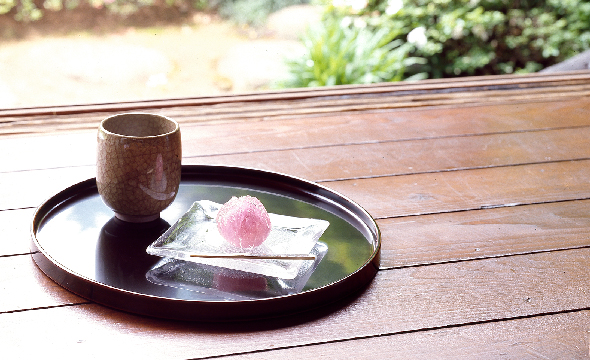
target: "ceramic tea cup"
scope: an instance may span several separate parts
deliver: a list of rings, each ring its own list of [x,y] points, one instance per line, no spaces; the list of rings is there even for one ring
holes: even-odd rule
[[[178,122],[164,116],[144,113],[127,113],[108,117],[101,122],[98,132],[97,169],[96,179],[98,191],[106,205],[114,211],[117,218],[130,222],[148,222],[159,218],[160,212],[170,205],[175,198],[179,187],[181,172],[181,137]]]

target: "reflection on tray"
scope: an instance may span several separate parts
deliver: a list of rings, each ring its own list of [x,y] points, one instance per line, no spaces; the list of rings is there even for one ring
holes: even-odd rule
[[[135,291],[145,291],[145,285],[151,285],[145,281],[145,272],[154,266],[158,259],[145,253],[145,247],[156,239],[171,226],[161,218],[148,223],[128,223],[113,217],[101,229],[96,249],[96,265],[95,272],[96,280],[107,285],[129,289]]]
[[[170,258],[164,258],[149,271],[145,275],[148,280],[155,284],[173,287],[202,293],[229,301],[234,301],[254,299],[260,299],[285,295],[300,293],[310,277],[329,249],[326,244],[318,242],[310,253],[316,256],[316,261],[305,261],[303,266],[299,270],[297,276],[291,279],[285,279],[257,274]]]

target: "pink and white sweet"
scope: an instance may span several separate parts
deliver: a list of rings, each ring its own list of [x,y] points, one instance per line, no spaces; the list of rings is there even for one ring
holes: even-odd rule
[[[271,223],[270,218],[263,204],[255,197],[246,195],[241,197],[233,197],[221,207],[216,217],[217,227],[219,232],[225,240],[232,244],[241,248],[251,248],[261,245],[267,238],[271,230]]]

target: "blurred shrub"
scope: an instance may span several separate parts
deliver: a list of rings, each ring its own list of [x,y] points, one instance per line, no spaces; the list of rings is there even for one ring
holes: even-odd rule
[[[132,15],[145,7],[174,7],[182,9],[188,9],[214,11],[218,12],[223,17],[232,19],[237,23],[257,26],[263,24],[269,14],[286,6],[307,3],[309,0],[0,0],[0,15],[12,13],[17,21],[32,21],[39,20],[43,15],[43,11],[53,11],[70,10],[82,7],[90,9],[105,9],[112,13],[124,16]]]
[[[415,45],[411,55],[425,57],[429,63],[418,71],[425,71],[433,78],[467,75],[486,75],[536,71],[572,56],[590,48],[590,2],[580,0],[371,0],[353,14],[364,19],[374,31],[386,28],[399,33],[401,38]],[[330,12],[343,11],[341,7],[331,4]],[[349,6],[344,11],[354,13],[354,9]]]
[[[84,6],[90,10],[95,9],[105,9],[112,13],[124,16],[136,13],[140,8],[157,5],[167,7],[178,6],[182,6],[186,7],[185,0],[0,0],[0,15],[12,13],[17,21],[35,21],[40,19],[43,15],[43,11],[52,11],[73,10]]]
[[[413,47],[399,39],[395,40],[399,33],[388,29],[369,29],[362,21],[357,20],[356,25],[350,16],[342,18],[327,16],[320,27],[311,28],[303,40],[307,51],[305,56],[288,61],[291,77],[280,85],[287,87],[328,86],[348,84],[364,84],[389,81],[403,80],[405,68],[414,64],[423,63],[422,59],[407,57]]]
[[[42,12],[36,5],[33,0],[0,0],[0,15],[7,14],[12,11],[16,20],[21,21],[39,20],[42,16]]]
[[[471,75],[488,75],[533,72],[561,61],[590,48],[590,2],[579,0],[326,0],[323,28],[309,32],[303,40],[308,52],[302,59],[288,62],[292,75],[289,86],[313,86],[388,81],[426,77],[435,78]]]

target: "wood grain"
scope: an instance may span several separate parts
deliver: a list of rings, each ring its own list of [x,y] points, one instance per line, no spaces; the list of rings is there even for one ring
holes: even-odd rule
[[[589,357],[590,329],[590,311],[578,312],[503,321],[425,331],[374,337],[307,346],[250,353],[233,356],[225,356],[220,359],[255,359],[259,360],[283,358],[288,359],[308,359],[312,358],[331,359],[342,359],[343,354],[349,354],[358,360],[389,359],[449,359],[453,358],[476,359],[494,359],[498,358],[517,359],[585,359]]]
[[[585,200],[479,210],[472,211],[378,220],[377,222],[382,234],[381,263],[382,268],[401,267],[442,262],[463,261],[472,259],[530,253],[580,247],[590,247],[590,215],[588,211],[590,200]]]
[[[66,167],[95,164],[96,156],[96,132],[90,132],[86,131],[81,133],[53,135],[54,136],[38,136],[18,137],[3,139],[0,142],[0,153],[2,153],[2,161],[0,164],[0,173],[9,172]]]
[[[590,127],[468,136],[455,136],[438,138],[317,147],[192,158],[184,158],[184,164],[219,164],[251,167],[280,172],[328,184],[338,189],[346,188],[351,182],[333,182],[342,179],[355,179],[352,186],[358,186],[356,179],[376,177],[393,176],[390,180],[366,179],[368,187],[372,189],[390,186],[406,191],[406,195],[426,198],[436,196],[428,192],[442,190],[445,186],[438,184],[436,179],[454,179],[464,173],[442,175],[445,170],[468,170],[461,181],[478,181],[471,174],[495,182],[494,177],[500,177],[499,181],[515,181],[514,177],[522,177],[523,182],[532,175],[528,171],[544,171],[543,168],[553,169],[552,175],[538,174],[543,178],[547,176],[555,177],[557,172],[569,173],[568,166],[565,160],[590,159],[590,148],[585,145],[590,133]],[[41,201],[68,186],[95,175],[94,165],[64,168],[59,167],[60,161],[66,161],[65,152],[71,153],[75,162],[86,163],[94,161],[95,143],[91,143],[77,152],[70,145],[66,145],[58,154],[48,155],[49,159],[64,159],[46,163],[53,167],[40,171],[7,171],[0,174],[0,181],[9,192],[0,199],[0,209],[37,206]],[[20,166],[28,166],[33,169],[47,167],[32,156],[29,161],[24,161]],[[64,144],[79,144],[89,141],[86,136],[64,139]],[[437,186],[437,190],[417,189],[419,182],[426,182],[431,186]],[[25,193],[15,193],[9,190],[20,185],[30,190]],[[398,185],[400,181],[414,181],[417,185],[408,190],[408,184]],[[18,143],[14,148],[24,148],[29,141]],[[531,164],[529,167],[508,167],[517,164]],[[492,170],[487,167],[507,167],[506,169]],[[414,178],[398,178],[399,175],[412,175]],[[446,186],[452,197],[458,194]],[[382,194],[373,194],[374,198],[383,198]],[[492,202],[478,206],[496,205]],[[483,174],[478,176],[475,170],[480,170]],[[463,185],[454,183],[455,189]],[[519,168],[526,173],[518,174]],[[581,172],[588,166],[582,165]],[[542,170],[532,170],[536,166]],[[571,181],[563,177],[562,181]],[[382,185],[389,182],[396,184]]]
[[[16,255],[18,256],[0,257],[0,266],[2,270],[0,273],[0,281],[2,293],[6,294],[0,298],[0,313],[20,311],[24,310],[58,306],[83,303],[87,301],[62,288],[42,273],[34,264],[30,255]]]
[[[421,139],[431,141],[423,145],[436,144],[436,139],[451,141],[453,137],[459,138],[474,136],[473,143],[477,142],[477,136],[490,136],[541,130],[563,129],[562,137],[579,129],[583,132],[590,124],[587,112],[590,107],[590,98],[559,102],[549,102],[540,106],[536,104],[511,104],[491,107],[484,106],[450,109],[427,109],[412,111],[394,111],[348,115],[278,120],[257,122],[239,121],[227,124],[208,123],[199,125],[181,124],[184,161],[188,163],[231,161],[221,155],[236,155],[236,161],[243,161],[244,155],[257,152],[286,151],[300,149],[304,152],[318,147],[327,148],[334,147],[340,150],[347,146],[362,146],[368,144],[408,142],[407,147],[413,151]],[[95,163],[96,130],[52,136],[36,136],[5,139],[0,143],[0,150],[6,155],[0,167],[0,172],[72,166],[91,165]],[[542,149],[545,153],[551,150],[559,151],[560,147],[543,148],[543,141],[530,143],[522,150],[532,152]],[[519,137],[505,139],[507,144],[518,145]],[[402,144],[400,149],[393,148],[396,152],[405,150]],[[261,160],[270,155],[260,154]],[[522,141],[527,141],[527,134],[523,136]]]
[[[347,196],[360,204],[373,216],[379,219],[384,218],[469,210],[495,207],[563,201],[590,198],[590,160],[581,160],[502,167],[414,174],[403,176],[393,176],[324,182],[323,184]],[[31,189],[25,193],[6,192],[0,200],[0,209],[12,209],[38,206],[42,201],[70,185],[94,176],[94,167],[79,167],[64,169],[54,169],[35,172],[21,172],[0,174],[0,180],[8,189],[23,186]],[[40,179],[44,179],[43,186],[36,186]]]
[[[44,201],[72,185],[87,179],[95,177],[96,172],[94,166],[84,166],[82,167],[77,167],[53,169],[38,171],[25,171],[5,173],[0,173],[0,183],[2,186],[0,201],[0,210],[30,208],[37,207]],[[16,191],[12,189],[27,189],[22,191]]]
[[[472,78],[460,79],[429,80],[412,83],[390,83],[314,89],[298,89],[262,94],[252,94],[169,100],[27,109],[11,109],[0,111],[0,132],[6,134],[21,134],[47,131],[47,125],[51,127],[51,132],[87,128],[96,128],[97,116],[133,110],[152,111],[156,109],[166,109],[180,118],[189,113],[192,122],[209,121],[230,121],[242,119],[260,120],[272,118],[287,118],[313,116],[320,114],[388,110],[392,109],[437,106],[455,107],[470,104],[520,102],[541,102],[586,97],[590,92],[590,77],[588,71],[557,75],[537,74],[525,76]],[[82,121],[71,121],[71,115],[83,114]]]
[[[30,230],[32,218],[34,213],[34,209],[23,209],[19,210],[12,210],[0,211],[0,257],[18,254],[24,254],[29,253],[29,244],[27,240],[27,235]]]
[[[406,175],[418,173],[502,166],[590,158],[590,147],[586,146],[590,133],[590,127],[538,131],[469,136],[458,136],[411,140],[392,141],[361,144],[339,145],[275,151],[266,151],[262,153],[244,153],[214,156],[190,157],[183,159],[184,164],[205,164],[242,166],[280,172],[316,181],[328,181],[369,177]]]
[[[590,198],[590,160],[575,161],[537,164],[449,172],[431,173],[329,182],[324,184],[356,201],[377,219],[385,218],[481,209]]]
[[[39,346],[22,349],[24,356],[33,356],[57,348],[48,344],[59,344],[72,350],[73,357],[79,355],[76,349],[88,352],[97,357],[113,356],[115,350],[122,346],[123,352],[136,353],[151,358],[193,358],[271,349],[275,346],[290,347],[368,337],[418,332],[498,320],[590,309],[588,277],[590,273],[590,249],[574,250],[416,267],[381,271],[368,290],[346,306],[317,317],[300,316],[273,321],[252,322],[243,324],[209,325],[158,320],[126,314],[95,305],[72,306],[40,310],[0,314],[0,336],[14,340],[8,346],[21,346],[27,337],[39,339]],[[7,288],[11,292],[28,284],[15,282],[17,289]],[[51,290],[52,296],[59,296],[59,291]],[[53,331],[47,331],[49,322]],[[147,354],[146,343],[151,350]]]

